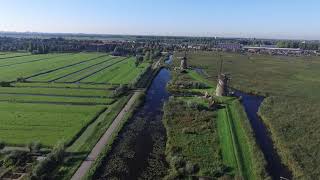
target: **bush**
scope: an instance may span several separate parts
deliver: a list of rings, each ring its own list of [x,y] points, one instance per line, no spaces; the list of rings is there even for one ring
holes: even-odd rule
[[[196,166],[189,161],[188,161],[185,167],[185,170],[187,174],[192,174],[196,172]]]
[[[60,143],[55,146],[50,154],[43,160],[38,163],[33,170],[32,175],[32,179],[45,179],[49,177],[51,173],[59,164],[63,162],[64,157],[65,153],[65,148],[63,143]]]
[[[36,153],[40,152],[40,150],[42,146],[42,144],[41,143],[37,141],[32,141],[34,142],[30,142],[28,145],[28,148],[30,152]]]
[[[1,83],[0,81],[0,86],[3,87],[11,87],[11,86],[10,82],[6,82],[2,81]]]
[[[23,77],[18,77],[17,80],[17,82],[27,82],[27,80]]]
[[[52,168],[50,167],[54,165],[53,161],[52,161],[51,157],[47,157],[47,158],[39,162],[34,169],[32,173],[33,173],[33,175],[32,179],[43,179],[43,178],[48,176],[48,174]]]
[[[232,176],[229,175],[225,175],[221,177],[220,176],[219,180],[233,180]]]
[[[5,143],[4,142],[0,140],[0,150],[4,149],[5,147]]]
[[[5,157],[3,163],[5,167],[16,166],[16,167],[18,166],[22,167],[25,166],[26,163],[31,160],[31,158],[27,152],[23,151],[12,151],[7,155]]]
[[[139,55],[137,55],[135,61],[135,65],[137,68],[139,64],[143,62],[144,58],[143,60],[143,56]]]
[[[128,86],[126,85],[121,84],[121,85],[116,88],[113,92],[113,97],[119,97],[128,92],[129,90]]]
[[[65,148],[63,143],[59,143],[52,151],[51,154],[52,154],[55,161],[59,163],[61,163],[63,161],[65,154]]]
[[[171,163],[176,169],[184,167],[185,163],[185,160],[181,157],[177,156],[173,156],[171,159]]]

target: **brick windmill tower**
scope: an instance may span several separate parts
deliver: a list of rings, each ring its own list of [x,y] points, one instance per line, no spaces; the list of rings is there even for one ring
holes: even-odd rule
[[[228,84],[230,80],[230,79],[229,75],[222,72],[223,60],[220,54],[220,66],[218,74],[218,80],[216,90],[216,96],[225,96],[229,94],[228,89]]]

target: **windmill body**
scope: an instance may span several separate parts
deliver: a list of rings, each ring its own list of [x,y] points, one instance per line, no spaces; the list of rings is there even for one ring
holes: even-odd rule
[[[228,91],[228,83],[230,79],[228,75],[223,73],[222,74],[222,69],[223,61],[220,55],[220,67],[218,75],[218,80],[216,90],[216,96],[227,96],[229,94]]]

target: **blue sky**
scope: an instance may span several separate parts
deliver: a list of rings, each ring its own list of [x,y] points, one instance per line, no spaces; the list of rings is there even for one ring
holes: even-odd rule
[[[320,39],[320,1],[316,0],[0,0],[0,31],[16,31],[23,32],[27,31],[40,32],[94,33],[107,34],[134,34],[159,35],[214,36],[243,37],[280,38],[313,39]]]

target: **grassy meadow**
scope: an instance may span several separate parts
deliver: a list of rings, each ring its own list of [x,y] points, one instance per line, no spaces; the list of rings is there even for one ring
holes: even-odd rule
[[[223,165],[222,158],[220,155],[219,141],[217,129],[216,116],[215,112],[200,110],[198,108],[188,104],[189,101],[191,105],[192,99],[188,101],[186,102],[172,97],[164,106],[164,116],[163,118],[165,126],[167,130],[167,144],[166,148],[167,160],[170,163],[171,169],[167,179],[172,179],[176,177],[185,178],[189,176],[200,176],[219,177],[226,171],[226,167]]]
[[[0,80],[2,87],[0,87],[0,125],[1,123],[0,139],[8,145],[23,146],[33,141],[38,141],[42,144],[49,147],[53,147],[59,140],[63,140],[67,143],[72,141],[90,124],[95,121],[102,112],[118,103],[118,98],[113,97],[113,90],[121,84],[130,84],[147,68],[149,64],[143,63],[136,67],[134,62],[134,58],[122,57],[115,57],[105,53],[78,53],[44,54],[35,55],[28,53],[6,53],[0,54]],[[109,122],[113,119],[110,117]]]
[[[320,111],[316,108],[320,106],[320,96],[318,92],[320,91],[320,57],[315,56],[305,57],[270,56],[268,55],[246,55],[230,53],[202,52],[188,52],[188,62],[190,66],[196,67],[200,67],[207,73],[203,76],[213,84],[216,84],[216,80],[219,64],[219,55],[221,55],[223,62],[223,72],[230,73],[231,77],[231,87],[238,89],[245,92],[262,95],[267,97],[262,104],[260,108],[259,114],[264,122],[270,130],[272,138],[283,161],[291,170],[296,178],[314,179],[319,176],[320,170],[320,156],[318,149],[320,149],[320,140],[318,131],[320,123]],[[176,53],[174,58],[178,59],[184,53]],[[180,62],[176,61],[177,65]]]
[[[320,147],[320,118],[319,101],[315,99],[305,98],[268,97],[264,101],[259,111],[259,113],[265,123],[269,128],[278,151],[284,163],[288,165],[293,172],[295,177],[299,179],[317,179],[320,175],[320,155],[319,151]]]
[[[221,53],[223,61],[223,72],[230,73],[231,77],[231,87],[247,92],[250,92],[262,95],[275,96],[291,96],[320,98],[320,95],[314,92],[320,91],[320,79],[319,80],[320,72],[318,70],[320,67],[320,57],[313,56],[309,57],[295,57],[259,55],[246,55],[231,53]],[[219,61],[219,55],[215,52],[188,52],[188,62],[190,66],[203,68],[209,77],[207,79],[214,84],[216,84],[216,78],[218,73]],[[176,59],[182,55],[182,53],[176,53]],[[179,60],[174,62],[179,63]]]
[[[54,146],[58,141],[63,140],[67,142],[71,140],[79,131],[82,127],[86,126],[101,109],[103,109],[103,106],[75,106],[44,104],[33,104],[11,103],[0,103],[0,111],[1,117],[0,121],[1,125],[0,137],[6,144],[13,145],[22,145],[34,141],[38,141],[47,146]]]

